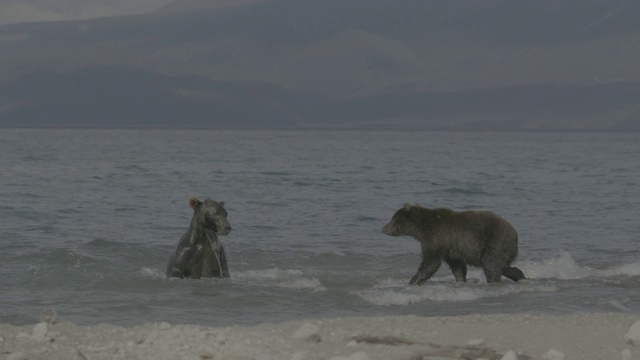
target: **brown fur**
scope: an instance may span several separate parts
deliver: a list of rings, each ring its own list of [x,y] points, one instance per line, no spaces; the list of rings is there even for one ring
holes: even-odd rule
[[[229,277],[228,265],[223,245],[218,239],[218,235],[227,235],[232,230],[227,218],[227,213],[224,207],[224,202],[218,202],[208,199],[201,201],[194,197],[190,197],[187,204],[194,209],[190,227],[179,240],[176,250],[171,256],[167,265],[166,273],[168,277],[192,278],[197,279],[203,277]]]
[[[188,199],[188,203],[190,207],[195,209],[195,208],[200,201],[195,197],[191,197]]]
[[[467,265],[482,267],[488,282],[499,282],[502,275],[516,281],[524,279],[524,275],[519,269],[510,266],[518,255],[518,234],[511,224],[501,217],[489,211],[468,211],[458,212],[445,208],[431,209],[405,203],[403,207],[396,212],[390,222],[383,227],[383,233],[392,236],[412,236],[421,243],[422,253],[422,261],[418,270],[411,280],[410,284],[422,284],[436,272],[443,261],[449,265],[457,281],[466,281]]]

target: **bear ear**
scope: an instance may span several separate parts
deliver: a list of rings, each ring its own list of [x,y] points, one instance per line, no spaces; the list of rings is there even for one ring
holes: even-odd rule
[[[224,207],[225,205],[224,201],[221,201],[219,202],[220,206]]]
[[[408,212],[412,211],[411,210],[411,206],[408,202],[404,204],[402,210]]]
[[[188,200],[188,205],[189,203],[190,207],[195,209],[201,202],[195,197],[190,197]]]

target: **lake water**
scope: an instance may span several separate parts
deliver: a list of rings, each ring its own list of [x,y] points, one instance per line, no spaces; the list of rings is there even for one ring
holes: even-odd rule
[[[126,326],[158,321],[215,326],[354,315],[458,315],[476,313],[507,313],[640,312],[640,134],[604,133],[517,133],[461,132],[115,130],[30,130],[4,129],[0,131],[0,322],[19,324],[36,323],[43,309],[56,308],[59,320],[89,325],[105,322]],[[380,229],[406,201],[428,207],[492,210],[509,220],[519,232],[520,254],[515,263],[529,279],[515,284],[505,278],[500,284],[487,284],[480,269],[471,269],[468,283],[457,285],[446,264],[423,286],[407,285],[420,262],[419,243],[410,237],[386,237]],[[168,259],[193,214],[186,201],[190,196],[225,201],[233,231],[221,239],[227,251],[232,279],[165,279],[164,271]]]

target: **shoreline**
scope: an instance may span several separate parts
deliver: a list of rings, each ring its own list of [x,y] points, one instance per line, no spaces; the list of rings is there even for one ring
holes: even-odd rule
[[[257,325],[216,327],[160,322],[131,327],[123,327],[106,324],[79,326],[69,322],[45,323],[18,326],[0,323],[0,358],[13,360],[24,359],[143,359],[290,360],[362,360],[373,359],[398,360],[421,359],[548,359],[552,360],[573,359],[616,359],[629,360],[640,359],[640,313],[615,314],[578,313],[562,316],[515,314],[471,315],[445,317],[401,316],[354,317],[296,320],[279,323],[265,323]]]

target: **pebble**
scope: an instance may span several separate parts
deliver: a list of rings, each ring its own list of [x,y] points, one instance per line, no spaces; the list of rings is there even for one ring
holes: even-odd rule
[[[223,357],[219,360],[255,360],[255,358],[247,356],[232,354],[229,354],[222,356]]]
[[[31,335],[26,334],[21,332],[16,335],[16,339],[22,340],[29,339],[33,339],[33,336]]]
[[[625,341],[630,344],[637,347],[640,346],[640,320],[634,323],[628,330],[625,335]]]
[[[319,330],[319,326],[309,323],[305,323],[299,328],[298,328],[292,336],[292,338],[297,339],[308,339],[315,335],[316,335]]]
[[[291,360],[304,360],[308,358],[308,357],[306,352],[297,352],[292,355]]]
[[[11,354],[5,359],[9,360],[21,360],[25,359],[24,353],[18,351]]]
[[[49,324],[53,324],[57,317],[57,313],[54,309],[48,308],[50,309],[45,309],[42,313],[40,318],[42,322],[44,322]]]
[[[467,345],[472,346],[479,346],[484,344],[485,342],[485,340],[480,338],[475,338],[477,339],[470,339],[467,343]]]
[[[553,349],[549,349],[545,355],[545,359],[554,360],[563,360],[566,358],[565,357],[564,353],[560,352],[559,350]]]
[[[33,339],[39,341],[47,341],[48,323],[46,322],[40,322],[34,326],[33,335]]]
[[[518,360],[518,358],[515,352],[511,350],[508,350],[501,359],[502,360]]]
[[[198,353],[199,359],[204,360],[210,360],[214,359],[214,355],[212,350],[210,349],[202,349],[198,351]]]
[[[167,322],[162,322],[159,324],[159,328],[162,330],[167,330],[171,328],[171,325]]]
[[[339,357],[341,356],[335,357],[333,357],[329,360],[369,360],[369,359],[368,355],[364,352],[363,351],[359,351],[347,357]]]

